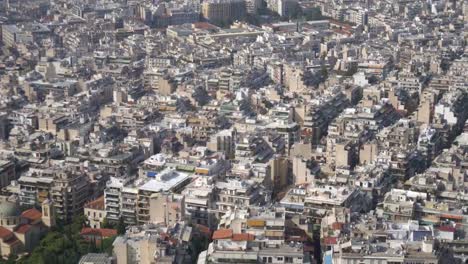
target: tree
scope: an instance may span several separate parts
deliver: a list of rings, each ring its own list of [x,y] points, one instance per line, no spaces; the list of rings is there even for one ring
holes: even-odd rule
[[[113,243],[116,237],[114,236],[115,237],[106,238],[101,241],[101,246],[100,253],[106,253],[110,255],[112,255],[113,247]]]
[[[87,218],[83,215],[78,215],[73,218],[71,225],[71,230],[72,234],[79,234],[81,230],[86,223]]]
[[[6,260],[1,258],[0,259],[0,264],[13,264],[17,263],[17,258],[19,257],[13,254],[10,254]]]
[[[297,19],[303,17],[303,15],[302,8],[298,5],[300,4],[295,3],[294,4],[291,8],[289,14],[289,19]]]
[[[319,20],[323,19],[322,12],[321,14],[321,9],[319,7],[315,7],[310,9],[309,9],[305,11],[304,15],[306,19],[306,20],[310,21]]]
[[[258,26],[260,25],[260,22],[257,15],[247,14],[246,17],[246,21],[250,24],[252,24]]]
[[[324,65],[322,65],[320,73],[322,81],[322,82],[326,80],[328,77],[328,70],[326,66]]]
[[[39,244],[28,257],[23,258],[17,261],[17,263],[28,264],[32,264],[77,263],[82,255],[92,252],[103,252],[97,248],[96,241],[87,241],[81,237],[80,233],[82,228],[85,224],[86,219],[82,214],[73,218],[73,222],[70,224],[57,227],[56,231],[52,230],[41,240]],[[103,248],[108,252],[109,248],[112,244],[114,240],[109,240]]]
[[[97,253],[98,251],[97,246],[97,242],[95,238],[93,236],[92,242],[91,240],[88,244],[88,252],[93,253]],[[102,237],[101,240],[102,242]]]
[[[194,262],[195,262],[197,257],[202,251],[207,249],[210,242],[207,237],[201,235],[197,237],[196,237],[193,239],[192,239],[188,249],[188,253],[192,256]]]
[[[125,234],[126,230],[126,224],[125,224],[122,216],[121,218],[120,216],[119,221],[116,228],[119,235],[120,234]]]
[[[110,223],[107,218],[108,217],[104,218],[104,219],[101,225],[102,228],[114,228],[114,224]]]

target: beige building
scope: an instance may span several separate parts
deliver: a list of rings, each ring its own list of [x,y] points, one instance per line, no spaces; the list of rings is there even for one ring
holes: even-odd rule
[[[151,264],[156,263],[161,264],[184,263],[191,263],[190,254],[187,254],[187,248],[178,243],[182,242],[187,243],[192,239],[192,228],[182,224],[177,229],[173,229],[157,225],[136,227],[125,235],[117,237],[113,244],[113,254],[118,264],[132,264],[136,263],[143,264]]]
[[[337,142],[335,148],[335,163],[336,167],[352,167],[355,165],[354,152],[354,143],[353,145],[351,141],[345,141],[341,142]]]
[[[434,90],[425,90],[422,95],[421,98],[419,106],[416,113],[416,120],[421,123],[430,124],[432,121],[434,113],[434,108],[435,104],[437,101],[437,92]]]
[[[273,190],[275,191],[279,191],[283,188],[288,184],[289,168],[289,161],[288,159],[284,157],[279,156],[274,158],[269,161],[270,169],[270,174],[273,186]]]
[[[211,136],[209,141],[207,143],[207,148],[212,151],[215,152],[221,152],[225,153],[227,159],[228,158],[232,158],[234,155],[234,143],[236,131],[234,130],[222,130],[216,134]]]
[[[468,21],[468,2],[465,1],[462,6],[463,10],[462,12],[463,12],[465,22],[466,21]]]
[[[184,219],[185,209],[185,200],[183,195],[179,195],[171,193],[156,193],[151,196],[150,201],[150,222],[155,223],[163,223],[167,226],[172,226],[178,223]]]
[[[303,69],[298,67],[287,64],[285,64],[284,67],[284,84],[288,89],[289,91],[294,92],[300,92],[306,89],[307,87],[303,79],[304,79],[304,73]]]
[[[370,163],[377,157],[378,153],[378,144],[375,142],[369,142],[364,144],[360,147],[359,154],[359,163],[362,164],[368,164]]]
[[[77,171],[70,167],[64,168],[51,168],[47,170],[37,170],[33,173],[21,176],[18,180],[20,191],[19,197],[21,205],[32,207],[40,205],[49,198],[53,199],[55,208],[58,217],[66,221],[71,221],[74,216],[82,212],[83,206],[88,198],[89,192],[89,179],[83,172]]]
[[[161,95],[167,96],[171,95],[175,92],[177,87],[176,82],[169,77],[165,76],[161,76],[163,77],[158,78],[158,90]]]
[[[210,21],[215,23],[226,22],[232,22],[236,20],[240,19],[244,16],[246,12],[245,5],[245,1],[241,0],[211,0],[202,2],[202,14],[204,18]]]
[[[17,202],[5,197],[0,197],[0,256],[5,258],[12,254],[17,255],[25,252],[31,252],[39,243],[41,238],[49,229],[52,225],[50,219],[51,217],[55,219],[55,215],[53,210],[49,203],[45,203],[42,208],[42,213],[34,208],[21,212],[19,211]]]
[[[88,221],[88,225],[92,228],[101,228],[101,224],[102,224],[106,216],[106,214],[104,196],[102,196],[97,199],[93,201],[88,202],[84,207],[84,214]]]
[[[54,116],[48,115],[43,115],[38,118],[39,130],[45,132],[49,132],[53,134],[53,135],[57,135],[57,134],[60,130],[62,128],[67,124],[68,124],[68,117],[61,115]]]
[[[308,160],[300,156],[297,156],[293,158],[292,162],[293,170],[292,168],[293,178],[293,183],[296,185],[311,183],[313,179],[313,176],[307,166]]]

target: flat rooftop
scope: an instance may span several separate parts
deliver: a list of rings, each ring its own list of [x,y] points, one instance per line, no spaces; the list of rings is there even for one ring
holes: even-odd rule
[[[181,184],[190,178],[190,174],[169,169],[165,169],[156,175],[154,179],[150,179],[143,184],[138,188],[139,190],[155,192],[160,192],[169,191],[173,189]]]

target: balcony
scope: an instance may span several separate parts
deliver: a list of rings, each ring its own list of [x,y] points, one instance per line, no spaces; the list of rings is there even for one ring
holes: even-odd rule
[[[136,200],[124,199],[122,200],[122,204],[133,205],[137,204],[136,203]]]
[[[37,192],[35,190],[21,189],[20,190],[21,192],[30,194],[34,194]]]
[[[120,218],[118,214],[108,213],[107,214],[106,218],[113,220],[119,220],[119,218]]]
[[[144,199],[140,199],[142,200],[138,200],[138,204],[146,204],[144,205],[148,204],[148,200]]]
[[[118,195],[121,193],[117,190],[113,189],[106,189],[105,192],[107,194],[114,194]]]
[[[106,200],[118,202],[120,201],[118,197],[108,196],[106,196],[105,199]]]
[[[109,213],[119,213],[119,210],[111,208],[107,207],[109,208],[106,208],[106,211]]]
[[[134,214],[136,210],[134,209],[136,208],[121,208],[122,213],[123,212],[132,213]]]

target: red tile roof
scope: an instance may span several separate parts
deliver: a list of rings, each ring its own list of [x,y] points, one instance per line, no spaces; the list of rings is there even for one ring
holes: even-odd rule
[[[459,215],[443,214],[442,213],[441,218],[445,218],[458,220],[462,220],[463,218],[463,216]]]
[[[253,241],[255,237],[254,236],[254,235],[246,233],[241,233],[243,234],[233,234],[232,239],[234,241]]]
[[[315,246],[312,244],[308,243],[304,243],[303,250],[305,252],[314,252],[315,250]]]
[[[101,196],[95,200],[88,202],[85,206],[85,208],[87,208],[99,210],[104,210],[104,196]]]
[[[333,245],[337,244],[337,238],[335,237],[325,237],[324,240],[324,244],[327,245]]]
[[[195,226],[200,232],[206,236],[211,237],[211,230],[206,226],[199,224],[195,224]]]
[[[335,230],[341,230],[343,226],[343,223],[338,222],[334,222],[332,225],[332,229]]]
[[[170,238],[168,234],[164,232],[161,232],[160,234],[160,238],[165,241],[169,239]]]
[[[195,28],[202,29],[214,29],[218,28],[214,25],[206,22],[197,22],[193,24],[194,29]]]
[[[11,237],[3,242],[9,245],[13,245],[19,243],[20,243],[19,239],[14,236]]]
[[[1,226],[0,227],[0,238],[3,239],[7,238],[14,233],[11,232],[11,231]]]
[[[21,234],[25,234],[30,230],[32,226],[28,224],[22,224],[15,228],[15,232]]]
[[[117,235],[117,230],[113,229],[109,229],[101,228],[102,229],[85,227],[81,229],[80,235],[92,235],[106,237],[111,237]]]
[[[36,209],[34,208],[30,209],[29,209],[23,212],[21,215],[22,218],[25,218],[31,221],[35,221],[41,219],[42,217],[42,213]]]
[[[438,228],[440,230],[438,231],[449,232],[454,232],[457,230],[453,227],[449,226],[442,226]]]
[[[212,239],[214,240],[219,239],[227,239],[232,237],[233,235],[233,231],[230,229],[221,229],[214,231]]]

